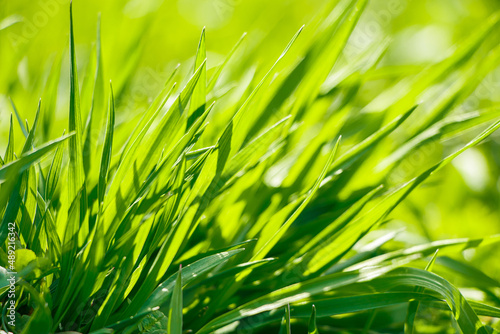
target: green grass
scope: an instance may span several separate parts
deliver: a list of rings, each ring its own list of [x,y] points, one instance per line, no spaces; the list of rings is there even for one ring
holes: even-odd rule
[[[487,248],[500,242],[500,235],[442,240],[425,239],[400,229],[396,221],[405,218],[398,209],[419,186],[431,187],[436,175],[461,153],[482,143],[500,127],[500,110],[494,105],[461,114],[459,108],[487,74],[497,67],[500,49],[494,45],[500,17],[494,13],[444,58],[398,80],[382,60],[390,42],[375,45],[351,60],[343,53],[368,1],[346,0],[326,7],[310,24],[298,29],[271,66],[254,71],[239,50],[245,35],[217,66],[208,68],[206,43],[211,31],[203,29],[191,70],[186,76],[175,68],[156,98],[144,110],[123,112],[139,51],[132,51],[124,62],[122,75],[107,86],[102,52],[113,52],[101,43],[99,18],[96,43],[80,83],[71,8],[69,32],[69,95],[67,134],[58,128],[61,137],[48,141],[55,112],[63,56],[55,59],[33,119],[24,125],[14,102],[5,154],[0,162],[1,264],[1,297],[4,315],[7,307],[8,275],[7,223],[16,222],[17,324],[13,329],[2,316],[2,329],[19,333],[271,333],[493,333],[500,329],[500,283],[461,257],[465,251]],[[385,81],[387,87],[364,105],[359,97],[373,80]],[[228,72],[246,73],[236,88]]]

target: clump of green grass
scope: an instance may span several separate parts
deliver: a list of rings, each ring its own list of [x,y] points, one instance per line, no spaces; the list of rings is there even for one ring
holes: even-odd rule
[[[7,149],[0,163],[1,260],[7,268],[7,223],[16,222],[17,324],[14,329],[2,318],[3,329],[23,333],[77,332],[82,333],[246,333],[297,332],[322,333],[415,332],[420,323],[418,309],[453,317],[452,326],[465,333],[491,333],[499,316],[497,281],[468,265],[446,256],[499,241],[499,237],[444,240],[415,245],[394,242],[399,232],[389,225],[394,209],[415,189],[462,152],[482,142],[500,126],[498,108],[457,115],[453,112],[479,82],[472,77],[489,73],[500,49],[480,49],[498,23],[495,15],[444,59],[384,91],[369,106],[354,105],[353,98],[377,67],[386,47],[378,47],[342,64],[342,52],[368,1],[343,1],[319,18],[306,39],[299,43],[302,28],[293,36],[281,55],[263,76],[254,75],[246,90],[230,93],[230,84],[222,75],[228,60],[207,71],[204,30],[201,36],[192,72],[183,85],[174,84],[175,70],[155,99],[138,119],[121,113],[112,85],[105,85],[99,33],[92,67],[92,94],[81,100],[77,71],[72,16],[70,20],[70,86],[68,134],[42,145],[35,145],[40,114],[45,102],[41,100],[32,125],[20,123],[26,138],[14,138],[12,116]],[[438,161],[432,156],[402,176],[397,167],[430,142],[441,147],[444,140],[471,130],[476,131],[482,126],[474,139]],[[432,271],[438,265],[470,280],[468,288],[483,292],[481,300],[466,299],[459,288]],[[464,77],[429,104],[417,105],[418,98],[458,72]],[[427,322],[424,331],[435,332],[451,326],[448,320]],[[2,296],[5,315],[8,286],[6,268],[2,268]],[[57,95],[57,79],[50,78],[46,95]],[[25,140],[22,152],[14,152],[14,141]],[[479,52],[488,52],[485,63],[475,64]],[[127,98],[123,86],[116,96]]]

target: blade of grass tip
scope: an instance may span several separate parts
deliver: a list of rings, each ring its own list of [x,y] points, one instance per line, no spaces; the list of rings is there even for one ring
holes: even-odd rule
[[[95,135],[94,127],[97,126],[99,129],[103,120],[102,116],[105,107],[103,70],[101,48],[101,15],[99,12],[97,21],[96,46],[96,65],[94,79],[94,85],[90,109],[85,128],[85,135],[83,151],[85,175],[88,175],[92,165],[93,151],[95,148],[97,139]]]
[[[17,23],[23,22],[23,17],[20,15],[14,14],[9,16],[8,16],[0,20],[0,31],[4,30]]]
[[[435,263],[439,249],[437,249],[434,254],[433,256],[427,265],[426,264],[425,270],[428,271],[432,271],[432,269]]]
[[[31,150],[33,146],[34,138],[38,122],[40,112],[41,108],[41,98],[38,103],[34,121],[33,126],[29,132],[24,145],[23,147],[22,154],[26,153]]]
[[[13,109],[19,124],[24,135],[27,139],[28,133],[28,132],[25,126],[22,121],[22,120],[14,103],[11,97],[9,97],[9,100]]]
[[[115,115],[115,111],[113,91],[112,85],[110,80],[110,91],[109,98],[108,117],[107,126],[104,145],[102,154],[100,172],[99,176],[98,191],[99,207],[103,201],[107,182],[108,176],[108,172],[111,159],[113,138],[114,133]]]
[[[14,135],[13,124],[13,120],[12,113],[10,119],[9,135],[8,142],[4,156],[3,160],[4,160],[5,165],[12,161],[14,160]]]
[[[245,32],[240,38],[238,41],[229,53],[222,64],[218,67],[216,71],[210,80],[210,81],[207,88],[207,92],[211,92],[214,88],[223,70],[233,55],[246,37],[247,33]]]
[[[177,276],[176,283],[173,292],[169,310],[168,315],[168,334],[182,334],[182,310],[183,306],[182,295],[182,265],[180,265],[179,270]]]
[[[85,179],[82,156],[82,130],[80,104],[78,79],[74,39],[72,2],[70,2],[70,32],[69,36],[70,52],[70,94],[69,117],[69,130],[76,133],[69,138],[69,158],[68,181],[68,203],[72,203],[77,194],[82,190],[80,214],[80,222],[84,219],[86,212],[86,199],[87,199],[85,183]]]
[[[309,320],[308,329],[308,334],[319,334],[316,323],[316,308],[314,304],[313,303],[312,308],[311,315]]]
[[[288,303],[285,307],[285,313],[282,319],[279,333],[282,334],[291,334],[290,317],[290,306]]]
[[[405,324],[405,329],[404,334],[413,334],[415,329],[414,326],[414,321],[418,310],[419,304],[419,300],[414,300],[409,303],[407,313]],[[427,271],[431,271],[434,264],[436,260],[439,249],[437,249],[429,262],[424,269]],[[417,287],[413,290],[417,293],[422,293],[425,289],[422,287]]]

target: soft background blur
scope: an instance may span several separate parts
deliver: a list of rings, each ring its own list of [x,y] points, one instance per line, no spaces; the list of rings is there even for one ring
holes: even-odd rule
[[[75,35],[82,95],[88,94],[86,83],[90,75],[85,72],[95,43],[98,13],[101,13],[105,79],[112,80],[118,94],[117,123],[128,113],[138,115],[159,90],[177,63],[181,64],[179,77],[191,70],[201,29],[206,26],[209,68],[219,64],[244,32],[248,34],[243,46],[231,62],[239,62],[238,68],[254,68],[262,72],[276,59],[290,38],[302,25],[306,25],[303,38],[307,38],[308,28],[314,29],[314,19],[330,1],[282,0],[172,0],[168,1],[148,0],[113,1],[109,0],[75,0],[74,5]],[[32,122],[38,99],[43,96],[48,75],[62,62],[55,116],[51,115],[45,139],[57,138],[67,126],[68,92],[68,2],[61,0],[0,0],[0,151],[5,150],[12,107],[8,97],[13,99],[22,118]],[[344,61],[348,61],[374,43],[380,43],[390,36],[391,44],[380,65],[394,71],[394,80],[416,73],[425,65],[441,60],[453,46],[461,41],[492,13],[500,9],[500,2],[491,0],[372,0],[356,30],[344,55]],[[499,169],[500,163],[500,134],[496,134],[487,143],[465,153],[419,189],[392,215],[396,220],[393,224],[401,224],[422,236],[422,240],[408,240],[414,242],[453,237],[477,237],[500,233]],[[490,73],[462,107],[468,111],[497,104],[500,99],[500,68]],[[492,266],[492,260],[485,269],[485,258],[499,258],[498,248],[490,247],[477,254],[466,254],[477,265],[496,278],[500,278],[500,265]],[[391,83],[376,81],[376,72],[374,81],[362,89],[357,98],[360,105],[364,105]],[[245,75],[230,67],[226,74],[238,83]],[[429,155],[444,155],[442,148],[430,148]],[[22,137],[20,127],[15,125],[15,137]],[[88,112],[87,106],[82,104],[83,115]],[[23,141],[17,140],[17,153]],[[415,157],[414,164],[419,165],[419,157]],[[138,62],[138,70],[131,71]]]

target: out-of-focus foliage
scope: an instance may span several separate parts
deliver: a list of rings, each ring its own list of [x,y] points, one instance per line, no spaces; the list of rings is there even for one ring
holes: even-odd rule
[[[216,332],[404,333],[490,333],[498,329],[500,298],[499,232],[499,142],[500,34],[500,6],[496,1],[448,0],[425,1],[395,0],[288,1],[194,0],[75,1],[71,26],[68,2],[63,0],[3,1],[0,5],[0,233],[2,267],[7,267],[7,222],[17,223],[18,333],[80,332],[85,333],[147,333]],[[2,280],[2,301],[5,308],[7,287]]]

